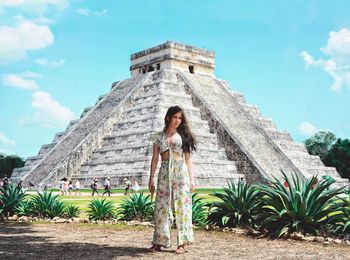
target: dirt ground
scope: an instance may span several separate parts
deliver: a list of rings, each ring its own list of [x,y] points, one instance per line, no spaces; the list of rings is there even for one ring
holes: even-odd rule
[[[195,243],[188,248],[188,252],[181,255],[175,255],[176,243],[175,231],[173,239],[174,246],[158,253],[149,253],[147,249],[150,245],[152,234],[152,228],[142,227],[109,226],[86,224],[55,224],[43,223],[31,224],[9,223],[0,223],[0,259],[129,259],[350,259],[350,246],[333,244],[325,245],[321,243],[280,240],[269,240],[265,238],[260,239],[230,232],[195,230]]]

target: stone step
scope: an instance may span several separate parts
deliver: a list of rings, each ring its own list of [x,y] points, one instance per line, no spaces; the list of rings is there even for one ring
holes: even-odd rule
[[[292,137],[291,136],[287,131],[283,131],[277,130],[277,131],[273,129],[265,129],[270,138],[275,141],[281,141],[279,140],[286,141],[292,141]]]
[[[58,132],[60,133],[56,133],[52,142],[52,143],[56,143],[60,140],[65,136],[66,132]]]
[[[284,151],[286,152],[289,151],[296,151],[306,153],[308,153],[306,148],[304,144],[303,143],[299,143],[288,140],[275,140],[276,144]]]
[[[320,166],[324,166],[324,165],[318,156],[309,155],[306,155],[302,156],[289,156],[289,157],[296,165],[297,166],[301,168],[309,167]]]

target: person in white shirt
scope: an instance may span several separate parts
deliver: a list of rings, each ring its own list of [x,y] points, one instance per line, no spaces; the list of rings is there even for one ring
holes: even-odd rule
[[[104,185],[105,193],[104,191],[103,195],[107,193],[108,193],[109,196],[111,196],[111,190],[110,179],[108,176],[105,180]]]
[[[74,184],[75,195],[78,195],[78,192],[80,196],[81,195],[80,188],[80,184],[79,180],[76,180]]]
[[[131,190],[132,188],[132,193],[138,192],[140,189],[138,182],[134,179],[132,181],[132,185]]]

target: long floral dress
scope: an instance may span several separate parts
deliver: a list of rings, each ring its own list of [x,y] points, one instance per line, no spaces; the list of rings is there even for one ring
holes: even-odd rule
[[[157,132],[152,137],[152,142],[158,145],[160,154],[169,150],[169,161],[162,161],[158,175],[158,179],[155,206],[155,212],[154,216],[155,220],[155,227],[152,245],[157,245],[165,247],[171,247],[171,238],[170,233],[173,220],[173,212],[174,210],[177,232],[177,245],[179,246],[194,241],[194,238],[192,226],[192,204],[190,190],[190,179],[187,166],[183,159],[182,142],[182,138],[177,132],[172,139],[170,146],[167,142],[166,137],[164,132]]]

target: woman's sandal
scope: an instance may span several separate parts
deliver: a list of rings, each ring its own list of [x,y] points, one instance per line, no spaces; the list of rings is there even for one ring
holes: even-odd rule
[[[157,245],[151,245],[153,246],[148,249],[150,251],[148,252],[154,253],[162,251],[161,250],[161,246]]]
[[[180,247],[179,245],[175,251],[176,254],[182,254],[186,252],[184,245],[181,245]]]

